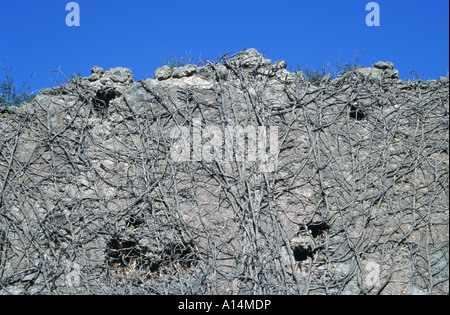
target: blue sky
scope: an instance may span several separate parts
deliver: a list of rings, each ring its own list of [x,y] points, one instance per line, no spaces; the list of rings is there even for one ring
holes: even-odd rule
[[[80,7],[80,26],[67,27],[66,22],[66,4],[70,2],[65,0],[19,0],[15,1],[2,1],[0,5],[0,60],[12,69],[17,83],[24,81],[34,72],[34,76],[30,83],[33,90],[55,86],[56,74],[48,71],[58,69],[69,75],[75,72],[87,77],[92,67],[96,65],[107,69],[120,66],[132,69],[135,80],[150,78],[155,70],[174,55],[180,57],[189,53],[195,57],[212,60],[229,51],[233,53],[245,48],[255,48],[274,61],[284,59],[294,69],[308,65],[315,69],[338,58],[343,62],[352,60],[355,52],[361,52],[360,65],[370,66],[379,60],[392,61],[400,72],[401,79],[414,78],[410,73],[414,69],[422,79],[437,79],[449,71],[449,2],[445,0],[379,0],[380,14],[380,26],[368,27],[365,22],[367,13],[366,8],[367,0],[319,0],[313,1],[291,0],[230,0],[226,1],[210,0],[168,0],[164,1],[142,0],[77,0]]]

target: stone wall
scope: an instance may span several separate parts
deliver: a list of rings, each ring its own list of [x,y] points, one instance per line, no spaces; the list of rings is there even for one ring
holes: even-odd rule
[[[33,103],[16,108],[0,108],[0,293],[5,294],[41,293],[46,294],[109,294],[113,293],[202,294],[448,294],[448,243],[449,197],[448,174],[449,83],[447,77],[436,81],[401,81],[391,62],[378,62],[370,68],[355,68],[332,80],[328,77],[314,85],[306,81],[301,72],[288,72],[284,61],[271,62],[252,48],[201,66],[188,65],[173,69],[167,66],[157,69],[154,78],[135,82],[129,69],[117,68],[107,71],[95,66],[89,78],[76,78],[61,87],[41,90]]]

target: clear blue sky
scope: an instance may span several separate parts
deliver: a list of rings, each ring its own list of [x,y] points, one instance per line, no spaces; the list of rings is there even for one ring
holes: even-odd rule
[[[37,72],[30,84],[34,90],[55,86],[56,74],[48,72],[59,68],[68,75],[78,72],[87,77],[95,64],[106,69],[119,66],[131,68],[136,80],[152,77],[154,71],[173,55],[182,56],[189,52],[195,57],[214,60],[225,52],[236,52],[244,48],[255,48],[274,61],[283,59],[293,68],[309,66],[316,69],[339,56],[341,61],[350,61],[356,51],[362,51],[360,65],[370,66],[378,60],[393,61],[402,79],[412,78],[411,71],[415,69],[422,79],[437,79],[449,71],[449,2],[445,0],[376,0],[380,7],[380,27],[368,27],[365,22],[367,13],[366,8],[367,0],[317,0],[313,1],[293,0],[168,0],[164,1],[142,0],[77,0],[80,7],[80,27],[70,27],[66,26],[66,0],[28,0],[6,1],[0,3],[0,59],[13,68],[17,84],[26,79],[32,72]]]

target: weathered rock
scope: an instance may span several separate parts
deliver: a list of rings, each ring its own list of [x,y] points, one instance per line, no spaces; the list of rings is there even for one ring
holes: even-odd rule
[[[104,72],[103,68],[102,68],[95,66],[95,67],[91,69],[91,75],[88,77],[89,81],[96,81],[100,79],[103,76]]]
[[[379,61],[371,67],[383,70],[394,70],[394,64],[391,62],[385,62]]]
[[[193,65],[186,65],[174,69],[172,74],[172,78],[178,78],[189,77],[193,75],[196,71],[196,69],[197,67]]]
[[[228,70],[225,65],[221,64],[217,64],[215,67],[217,75],[218,78],[223,80],[227,78],[228,76]]]
[[[271,64],[271,60],[269,59],[264,58],[256,49],[253,48],[240,52],[232,61],[232,63],[237,66],[245,68],[256,68],[254,67],[264,68],[269,67]]]
[[[358,68],[356,71],[356,73],[360,75],[363,78],[370,79],[374,80],[381,81],[381,80],[383,76],[383,70],[376,68]]]
[[[172,74],[173,71],[170,66],[166,65],[156,70],[154,75],[156,79],[161,80],[165,80],[170,78]]]
[[[282,69],[286,69],[286,65],[287,67],[286,61],[282,60],[280,60],[276,62],[272,65],[272,69],[275,71],[282,70]]]
[[[196,71],[197,75],[200,77],[207,79],[212,79],[214,75],[214,69],[209,65],[205,65],[207,66],[198,67]]]
[[[117,68],[113,68],[105,72],[101,79],[101,82],[106,85],[110,84],[112,80],[112,83],[131,84],[134,82],[133,76],[131,70],[129,69],[119,67]]]

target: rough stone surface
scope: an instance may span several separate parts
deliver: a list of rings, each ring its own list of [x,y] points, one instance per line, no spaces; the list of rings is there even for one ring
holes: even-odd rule
[[[196,71],[196,66],[192,65],[185,65],[187,66],[182,66],[174,69],[172,76],[174,78],[180,78],[192,76]]]
[[[189,65],[172,69],[167,66],[157,69],[153,78],[135,82],[130,69],[116,68],[107,71],[95,66],[88,78],[75,78],[64,86],[41,90],[33,103],[16,108],[0,108],[0,294],[448,294],[449,264],[448,202],[449,86],[448,77],[435,81],[402,81],[391,62],[378,62],[370,68],[355,68],[334,79],[326,77],[316,85],[306,81],[302,72],[289,72],[283,59],[273,63],[253,48],[200,67]]]
[[[167,65],[164,66],[156,70],[154,75],[156,79],[161,80],[165,80],[171,77],[173,70]]]
[[[373,68],[375,68],[383,70],[394,70],[394,64],[390,62],[385,62],[379,61],[373,65]]]
[[[96,66],[92,69],[91,70],[91,74],[88,78],[89,81],[95,81],[99,80],[104,73],[104,69]]]

